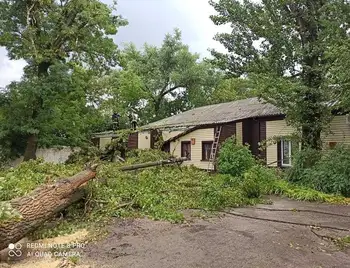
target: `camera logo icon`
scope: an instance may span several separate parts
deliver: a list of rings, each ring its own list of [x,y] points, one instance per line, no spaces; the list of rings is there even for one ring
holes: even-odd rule
[[[12,243],[8,245],[9,251],[8,250],[8,255],[11,257],[18,257],[22,256],[22,247],[21,243],[18,243],[14,244]]]

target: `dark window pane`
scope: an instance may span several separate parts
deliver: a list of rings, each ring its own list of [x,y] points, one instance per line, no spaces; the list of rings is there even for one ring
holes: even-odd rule
[[[284,140],[283,139],[281,143],[282,147],[282,165],[291,165],[291,141]]]
[[[202,142],[202,160],[207,161],[211,158],[210,157],[212,145],[213,142],[209,141],[207,142]]]
[[[181,157],[188,157],[186,158],[191,159],[191,145],[190,141],[185,141],[181,142]]]

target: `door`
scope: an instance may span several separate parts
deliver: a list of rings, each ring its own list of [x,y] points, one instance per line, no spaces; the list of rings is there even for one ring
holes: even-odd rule
[[[254,156],[259,156],[260,154],[259,150],[260,134],[260,122],[257,120],[251,119],[247,119],[242,122],[243,142],[243,144],[249,144],[249,148]]]

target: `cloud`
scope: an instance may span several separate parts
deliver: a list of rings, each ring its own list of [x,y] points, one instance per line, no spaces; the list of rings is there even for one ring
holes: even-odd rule
[[[134,42],[139,48],[146,42],[153,45],[160,45],[164,38],[165,34],[173,32],[174,28],[180,28],[183,32],[183,38],[189,40],[196,37],[195,27],[192,24],[190,18],[183,16],[183,13],[173,5],[174,0],[168,0],[164,1],[158,0],[118,0],[118,13],[127,19],[130,24],[125,27],[121,27],[115,39],[116,43],[121,44],[127,42]]]
[[[11,82],[20,80],[21,77],[23,73],[23,68],[26,64],[25,61],[21,60],[10,60],[7,56],[6,48],[0,47],[0,87],[4,87],[5,86]]]
[[[134,42],[139,48],[146,42],[153,45],[160,45],[164,38],[165,34],[173,32],[174,28],[179,28],[182,32],[183,42],[189,45],[190,51],[199,53],[203,57],[211,56],[207,48],[214,48],[220,51],[224,51],[223,46],[212,39],[217,32],[229,31],[229,27],[219,27],[214,25],[209,16],[215,13],[214,9],[210,6],[207,0],[118,0],[117,12],[130,21],[128,26],[120,28],[118,34],[113,38],[118,45],[125,43]],[[25,65],[25,61],[10,61],[6,55],[6,50],[0,47],[0,87],[7,85],[12,81],[20,79]],[[112,4],[112,0],[102,0],[108,4]]]
[[[118,0],[118,12],[129,21],[129,25],[125,27],[120,28],[119,32],[115,38],[116,43],[121,44],[127,42],[133,42],[140,48],[145,42],[155,45],[160,45],[166,33],[172,32],[175,28],[179,28],[182,32],[183,42],[189,45],[191,51],[199,53],[203,57],[209,56],[208,48],[214,48],[223,51],[224,47],[219,43],[213,39],[217,32],[226,32],[231,29],[225,26],[221,27],[215,26],[213,22],[210,20],[209,16],[215,14],[215,11],[206,0]],[[106,3],[110,3],[110,0],[105,0]]]
[[[187,27],[182,30],[187,32],[191,37],[187,39],[184,39],[184,42],[188,43],[192,51],[200,53],[204,57],[211,55],[207,50],[213,48],[222,52],[225,51],[224,47],[218,42],[213,39],[217,32],[228,32],[231,30],[229,26],[217,26],[210,20],[210,15],[214,15],[217,13],[212,6],[207,1],[203,0],[173,0],[172,2],[173,6],[181,12],[181,17],[185,17],[189,19],[189,23],[192,27],[191,29]]]

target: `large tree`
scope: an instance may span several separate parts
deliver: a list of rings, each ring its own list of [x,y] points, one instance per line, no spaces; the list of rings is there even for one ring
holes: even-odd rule
[[[110,75],[103,79],[104,87],[106,90],[106,95],[111,97],[107,100],[102,101],[105,108],[112,107],[120,111],[136,113],[142,121],[144,123],[166,117],[171,115],[193,107],[206,104],[209,98],[211,93],[219,81],[220,76],[216,70],[208,63],[199,59],[199,55],[190,52],[188,46],[184,44],[181,39],[181,34],[179,30],[175,30],[173,34],[167,34],[161,46],[159,47],[146,44],[140,51],[132,44],[127,45],[121,52],[121,69],[115,71]]]
[[[98,126],[103,124],[103,118],[93,106],[87,104],[86,97],[89,90],[89,72],[80,67],[69,68],[63,64],[55,64],[50,67],[50,75],[40,78],[26,77],[25,75],[20,82],[13,82],[4,90],[0,92],[1,105],[0,112],[0,149],[2,157],[15,156],[22,155],[25,149],[28,133],[36,134],[38,138],[36,141],[40,147],[61,146],[80,146],[88,142],[89,134],[97,130]],[[39,93],[43,101],[39,114],[35,117],[32,116],[32,110]]]
[[[250,79],[242,78],[225,78],[227,79],[222,79],[215,89],[213,91],[210,97],[208,98],[208,102],[211,104],[221,103],[226,102],[253,97],[257,96],[257,93],[254,87],[254,83]]]
[[[339,55],[333,52],[342,44],[349,43],[350,6],[348,1],[340,0],[327,1],[323,0],[300,0],[296,1],[284,0],[265,0],[261,2],[251,1],[220,0],[210,2],[218,14],[210,17],[216,25],[230,24],[233,32],[217,34],[216,39],[226,47],[229,53],[225,54],[213,51],[216,63],[229,74],[235,76],[250,76],[256,78],[263,97],[282,108],[287,114],[290,123],[302,130],[302,141],[304,145],[319,149],[321,145],[321,132],[330,121],[333,100],[339,93],[339,88],[331,84],[329,78],[333,64],[340,61]]]
[[[55,73],[57,78],[57,71],[50,72],[54,65],[64,65],[71,68],[63,72],[68,75],[75,70],[74,65],[86,68],[92,68],[96,71],[102,71],[106,68],[117,64],[117,48],[110,35],[116,34],[118,27],[126,23],[123,19],[114,14],[114,6],[110,7],[98,0],[6,0],[0,2],[0,46],[6,46],[10,59],[24,59],[28,64],[25,70],[24,81],[11,89],[11,97],[7,102],[17,106],[22,105],[22,111],[18,110],[20,118],[26,118],[18,127],[21,135],[27,142],[23,160],[34,159],[38,142],[45,134],[40,122],[47,117],[47,105],[53,101],[51,97],[63,90],[70,90],[65,83],[61,88],[57,79],[53,79],[56,85],[46,84],[50,79],[51,73]],[[18,99],[18,104],[12,100]],[[58,97],[57,102],[62,101]],[[51,128],[47,125],[46,129]]]

